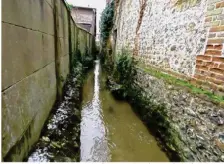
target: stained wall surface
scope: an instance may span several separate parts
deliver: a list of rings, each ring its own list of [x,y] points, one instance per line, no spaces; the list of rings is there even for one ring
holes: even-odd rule
[[[123,48],[129,49],[135,57],[146,64],[151,65],[189,77],[209,82],[219,86],[224,85],[224,71],[223,67],[224,59],[224,50],[223,46],[224,40],[223,34],[224,30],[223,18],[224,10],[223,0],[189,0],[185,1],[181,0],[143,0],[139,1],[133,0],[116,0],[115,23],[114,32],[117,31],[116,50],[119,51]]]
[[[155,106],[159,104],[164,108],[164,116],[169,125],[161,125],[169,132],[167,133],[161,129],[162,137],[167,141],[165,144],[172,147],[171,149],[176,151],[179,155],[183,161],[194,162],[219,162],[224,161],[223,156],[223,151],[224,149],[222,141],[223,129],[224,125],[223,124],[224,117],[223,112],[223,106],[220,106],[202,97],[197,96],[182,86],[170,83],[168,81],[158,77],[152,76],[143,69],[137,69],[137,75],[135,81],[138,86],[142,88],[142,95],[147,95],[148,101],[152,101]],[[159,123],[163,122],[158,117]],[[145,115],[146,119],[148,117]],[[166,140],[168,138],[171,140]],[[168,134],[170,134],[171,138]]]
[[[38,138],[45,120],[48,116],[56,99],[59,83],[61,83],[60,87],[62,88],[67,76],[70,72],[69,67],[70,62],[78,49],[78,36],[76,32],[80,29],[85,34],[85,38],[81,38],[85,48],[91,48],[90,42],[87,42],[87,36],[91,37],[90,33],[76,26],[63,0],[56,1],[50,0],[3,0],[2,5],[2,92],[2,160],[21,161],[33,144]],[[57,8],[57,12],[54,12],[54,8]],[[56,19],[59,24],[55,23]]]

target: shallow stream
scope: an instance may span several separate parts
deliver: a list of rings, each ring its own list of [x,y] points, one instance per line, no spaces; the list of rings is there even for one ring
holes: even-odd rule
[[[143,123],[133,111],[131,106],[127,102],[115,100],[111,93],[106,89],[105,84],[105,76],[101,69],[99,61],[95,61],[95,66],[94,70],[89,73],[83,88],[83,95],[81,127],[81,135],[80,139],[81,143],[81,152],[80,161],[95,161],[102,162],[107,161],[116,162],[114,161],[127,162],[131,161],[134,162],[155,162],[159,161],[164,162],[170,161],[166,155],[161,149],[158,145],[156,139],[150,133],[147,128]]]

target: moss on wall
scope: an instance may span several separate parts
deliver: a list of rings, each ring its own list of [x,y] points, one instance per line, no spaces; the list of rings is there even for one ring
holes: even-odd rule
[[[78,51],[78,40],[82,47],[82,53],[85,53],[86,47],[90,47],[90,42],[87,41],[87,36],[94,38],[88,32],[78,27],[72,19],[64,0],[53,1],[49,0],[45,1],[41,0],[33,1],[31,4],[29,1],[9,0],[3,0],[4,9],[3,13],[4,27],[4,31],[3,40],[8,40],[3,43],[3,63],[7,63],[3,67],[3,84],[7,84],[2,92],[4,105],[2,110],[4,117],[2,124],[2,128],[4,132],[2,140],[2,159],[9,161],[21,161],[30,149],[33,144],[37,141],[42,127],[56,99],[56,89],[60,98],[62,94],[62,89],[69,71],[69,65]],[[78,31],[82,32],[80,41],[78,38]],[[22,16],[25,19],[17,19]],[[13,59],[9,56],[14,54]]]
[[[204,95],[205,96],[211,100],[213,101],[224,105],[224,97],[222,96],[217,95],[212,92],[198,87],[192,84],[188,81],[181,79],[177,78],[173,76],[160,71],[148,66],[147,67],[142,64],[139,64],[137,67],[140,69],[144,70],[145,72],[150,74],[151,75],[164,80],[169,83],[175,85],[181,86],[188,89],[190,92],[200,96],[200,95]]]
[[[141,64],[131,64],[132,62],[124,57],[120,57],[115,60],[114,70],[109,72],[109,75],[107,81],[107,86],[116,98],[126,100],[133,105],[135,111],[155,135],[159,137],[171,161],[220,161],[220,152],[218,149],[208,137],[217,135],[220,132],[214,130],[224,123],[210,119],[211,115],[209,112],[214,113],[218,113],[215,117],[219,118],[219,111],[222,107],[224,101],[223,97],[218,96],[209,91],[204,90],[193,85],[189,82],[175,77],[155,69],[148,66],[146,67]],[[197,137],[192,139],[192,134],[198,136],[203,135],[203,140],[198,139]],[[198,149],[202,149],[206,151],[206,156]],[[201,146],[201,142],[205,141],[207,145],[205,146]],[[131,76],[131,80],[127,80],[127,75]],[[207,128],[211,126],[211,125],[215,127],[214,129]],[[216,150],[219,155],[214,155]],[[189,133],[189,131],[193,129],[193,133]],[[204,128],[209,130],[202,130],[202,126]],[[137,69],[137,72],[131,70]],[[204,122],[200,122],[200,120],[204,120]],[[121,56],[125,55],[123,52]],[[134,67],[131,69],[128,67]],[[195,124],[191,122],[197,122]]]

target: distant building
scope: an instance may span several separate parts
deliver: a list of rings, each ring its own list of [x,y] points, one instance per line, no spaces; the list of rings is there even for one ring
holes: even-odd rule
[[[83,7],[78,6],[75,6],[71,7],[71,13],[72,17],[77,24],[88,31],[95,36],[96,36],[96,10],[95,8]]]
[[[96,41],[100,41],[100,34],[96,34]]]
[[[106,4],[110,3],[112,0],[106,0]]]

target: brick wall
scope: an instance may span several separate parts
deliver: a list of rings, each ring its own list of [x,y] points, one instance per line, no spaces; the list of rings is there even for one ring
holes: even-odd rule
[[[209,0],[207,6],[207,8],[205,20],[205,27],[207,27],[209,31],[208,34],[207,42],[204,54],[200,55],[197,56],[196,61],[196,69],[194,77],[197,79],[209,82],[209,83],[223,87],[224,85],[224,1],[222,0]]]

